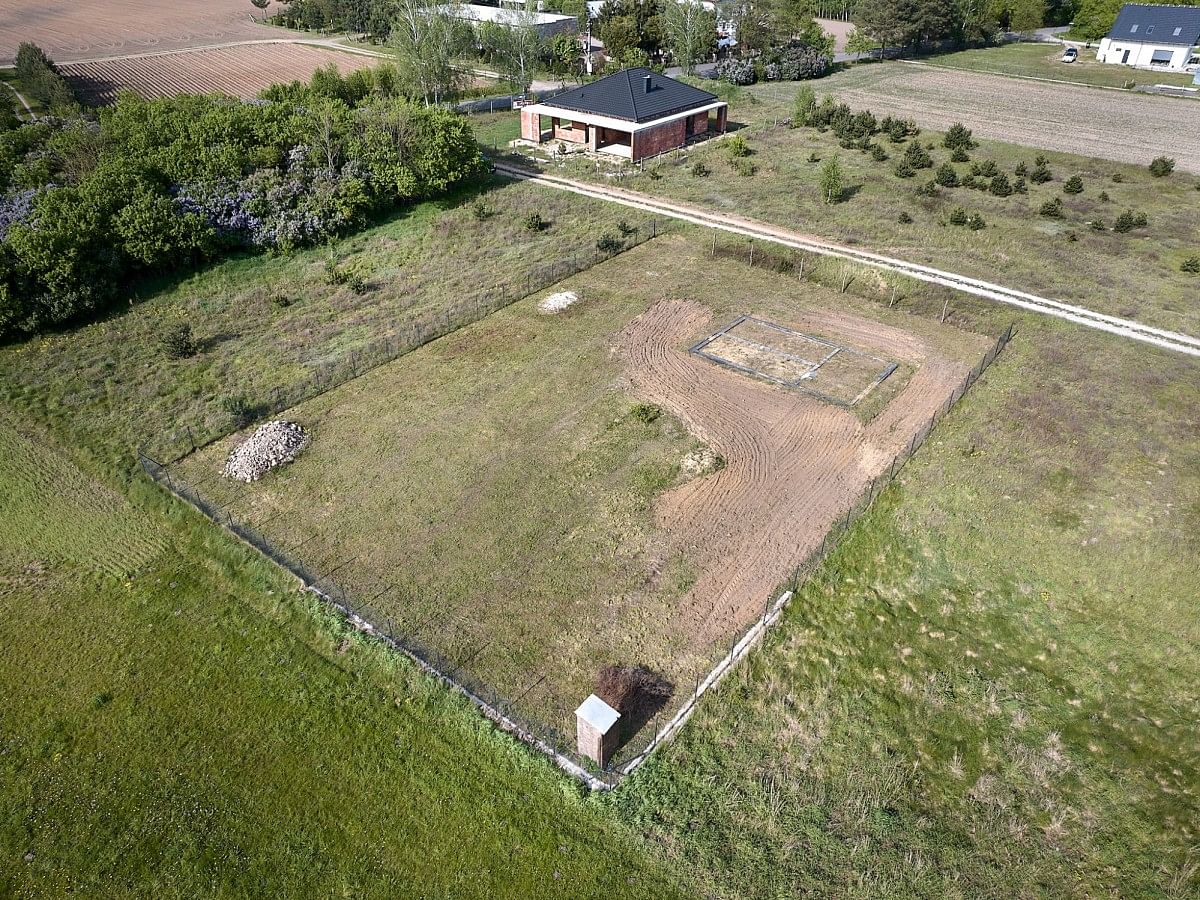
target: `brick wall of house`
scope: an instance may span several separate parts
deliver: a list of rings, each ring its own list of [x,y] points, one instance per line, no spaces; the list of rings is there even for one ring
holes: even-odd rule
[[[704,135],[709,129],[709,115],[707,111],[706,112],[698,113],[693,117],[693,135]]]
[[[556,122],[553,132],[554,140],[581,144],[587,142],[587,127],[584,123],[574,122],[565,122],[560,120]]]
[[[523,108],[520,112],[521,132],[522,139],[536,142],[540,142],[540,116],[529,110]]]
[[[633,141],[633,160],[635,161],[682,146],[686,139],[686,118],[681,118],[656,127],[634,133]]]

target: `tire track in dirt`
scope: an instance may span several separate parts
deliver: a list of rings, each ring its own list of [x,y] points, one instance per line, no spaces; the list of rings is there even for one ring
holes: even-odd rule
[[[660,497],[655,511],[672,553],[682,554],[701,573],[676,610],[675,628],[702,645],[725,639],[758,616],[776,589],[820,544],[824,535],[963,381],[969,366],[944,358],[915,335],[844,313],[804,313],[781,325],[840,338],[856,348],[916,367],[908,385],[866,426],[848,411],[797,392],[731,371],[689,353],[686,346],[714,326],[709,309],[694,301],[663,300],[629,323],[619,335],[617,349],[626,363],[626,373],[635,394],[668,410],[727,460],[724,469],[688,482]]]

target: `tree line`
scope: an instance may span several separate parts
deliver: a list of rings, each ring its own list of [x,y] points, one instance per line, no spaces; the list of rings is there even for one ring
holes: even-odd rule
[[[444,108],[416,104],[400,94],[395,72],[387,69],[344,77],[331,69],[318,73],[310,84],[279,85],[251,103],[217,95],[144,100],[129,92],[98,113],[45,118],[0,131],[0,339],[66,322],[111,303],[132,278],[188,268],[233,252],[280,252],[317,244],[357,228],[396,205],[440,195],[481,171],[481,156],[465,117]]]

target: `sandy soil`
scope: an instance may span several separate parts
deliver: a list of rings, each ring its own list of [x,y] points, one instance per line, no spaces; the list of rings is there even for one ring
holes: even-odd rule
[[[57,62],[104,56],[201,46],[228,41],[280,37],[280,30],[257,23],[250,13],[262,16],[247,0],[9,0],[0,4],[0,65],[11,65],[20,42],[28,40],[38,44]]]
[[[871,109],[875,114],[911,117],[923,126],[943,130],[958,121],[967,125],[978,136],[1057,151],[1142,164],[1161,154],[1176,158],[1179,169],[1200,173],[1200,107],[1191,101],[1060,84],[941,69],[910,63],[894,63],[838,74],[824,81],[821,87],[856,109]]]
[[[114,102],[119,89],[128,89],[146,97],[158,97],[187,92],[204,93],[220,92],[248,99],[273,83],[308,79],[315,70],[332,62],[343,73],[379,63],[376,59],[306,45],[281,43],[249,45],[92,62],[73,63],[60,67],[83,101],[95,106]]]
[[[714,325],[707,307],[688,301],[662,301],[633,321],[620,333],[619,346],[635,393],[668,409],[727,460],[725,469],[687,483],[661,497],[655,512],[675,552],[684,554],[701,574],[677,609],[674,622],[679,631],[700,642],[724,640],[759,614],[771,594],[821,542],[823,536],[964,379],[969,367],[939,355],[918,336],[847,314],[815,311],[781,325],[834,335],[863,351],[910,364],[917,370],[906,388],[866,426],[849,412],[794,391],[764,383],[687,353],[688,342]]]
[[[816,21],[825,32],[834,38],[834,52],[842,52],[845,48],[849,34],[854,28],[853,23],[834,19],[817,18]]]

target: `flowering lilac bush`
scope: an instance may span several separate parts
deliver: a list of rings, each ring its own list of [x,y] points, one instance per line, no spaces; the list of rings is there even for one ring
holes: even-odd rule
[[[30,219],[32,215],[36,198],[43,191],[53,186],[48,184],[46,188],[31,188],[13,193],[0,198],[0,243],[4,240],[10,228],[14,225],[23,223]]]

